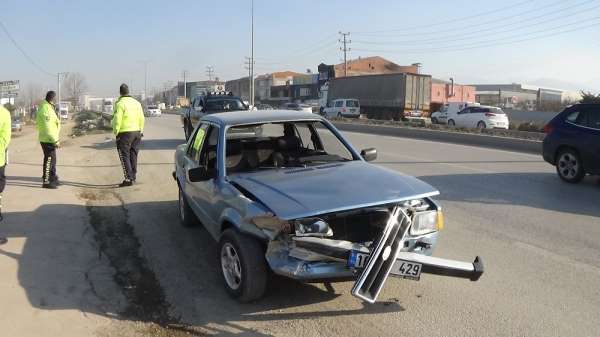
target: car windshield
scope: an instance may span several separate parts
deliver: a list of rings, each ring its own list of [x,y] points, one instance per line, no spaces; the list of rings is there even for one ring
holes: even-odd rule
[[[286,122],[236,126],[229,128],[226,135],[226,166],[227,174],[291,167],[303,167],[355,160],[353,154],[332,131],[323,123],[316,121],[299,121],[295,122]]]
[[[231,98],[219,98],[217,99],[208,99],[205,104],[204,109],[208,112],[220,112],[231,111],[246,110],[246,106],[240,100]]]

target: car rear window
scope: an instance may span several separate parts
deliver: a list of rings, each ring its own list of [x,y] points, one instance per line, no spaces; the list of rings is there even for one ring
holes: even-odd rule
[[[359,105],[358,106],[358,101],[354,100],[349,100],[347,101],[346,102],[346,106],[349,107],[358,107]]]

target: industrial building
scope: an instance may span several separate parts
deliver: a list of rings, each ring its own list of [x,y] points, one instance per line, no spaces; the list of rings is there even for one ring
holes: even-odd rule
[[[517,108],[531,110],[558,110],[562,104],[563,90],[546,88],[536,86],[513,83],[511,84],[472,84],[476,89],[476,102],[487,105],[492,105],[507,108]]]

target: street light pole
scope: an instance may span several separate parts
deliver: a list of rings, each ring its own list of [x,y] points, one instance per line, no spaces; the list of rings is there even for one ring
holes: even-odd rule
[[[66,72],[61,72],[57,73],[57,105],[60,113],[61,92],[61,76],[69,74]]]
[[[250,71],[250,103],[253,108],[254,106],[254,71],[254,0],[251,0],[251,50]]]

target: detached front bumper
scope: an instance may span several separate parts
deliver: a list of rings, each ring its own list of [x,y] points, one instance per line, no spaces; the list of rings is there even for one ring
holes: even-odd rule
[[[277,274],[305,282],[357,280],[352,291],[352,295],[374,304],[389,275],[411,278],[401,274],[402,265],[408,262],[418,266],[419,273],[430,274],[468,279],[472,281],[478,281],[484,270],[482,258],[478,257],[471,263],[439,258],[430,256],[437,239],[437,232],[417,237],[412,237],[408,235],[411,222],[407,215],[397,207],[382,235],[374,246],[370,249],[358,244],[336,240],[299,240],[293,241],[278,240],[270,242],[266,254],[266,258],[272,270]],[[368,261],[363,270],[349,266],[349,257],[352,250],[368,255]]]

